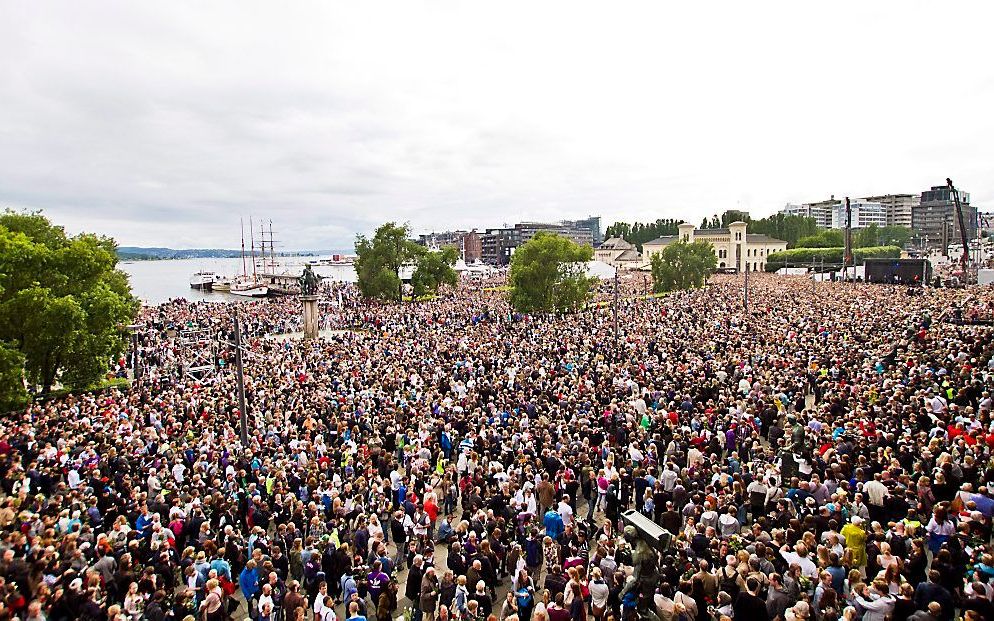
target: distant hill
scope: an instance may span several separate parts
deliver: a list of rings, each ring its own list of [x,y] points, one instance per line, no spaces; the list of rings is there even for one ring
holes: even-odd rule
[[[241,256],[241,250],[219,249],[175,249],[160,247],[142,247],[120,246],[116,252],[121,260],[135,261],[143,260],[185,259],[198,258],[236,258]],[[293,252],[276,252],[277,256],[313,256],[320,253],[313,251],[297,251]]]

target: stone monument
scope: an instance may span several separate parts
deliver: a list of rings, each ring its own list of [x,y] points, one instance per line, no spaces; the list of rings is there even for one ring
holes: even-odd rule
[[[303,307],[303,335],[305,339],[317,339],[319,330],[318,287],[321,277],[314,273],[310,265],[307,265],[299,281],[301,293],[300,297]]]

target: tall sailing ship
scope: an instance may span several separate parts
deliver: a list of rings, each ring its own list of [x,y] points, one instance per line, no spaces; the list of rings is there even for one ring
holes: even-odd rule
[[[243,272],[241,276],[235,278],[230,285],[230,294],[248,297],[266,297],[269,293],[269,288],[265,283],[259,280],[257,271],[253,225],[250,217],[250,248],[252,268],[252,272],[250,277],[247,268],[245,251],[244,232],[244,221],[241,219],[241,255],[243,266]],[[263,256],[265,252],[263,247]]]

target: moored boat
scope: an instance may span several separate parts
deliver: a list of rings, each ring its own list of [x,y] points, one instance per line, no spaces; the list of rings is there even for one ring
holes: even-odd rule
[[[219,278],[214,272],[206,271],[199,271],[190,276],[190,287],[196,290],[207,291],[212,291],[214,284]]]

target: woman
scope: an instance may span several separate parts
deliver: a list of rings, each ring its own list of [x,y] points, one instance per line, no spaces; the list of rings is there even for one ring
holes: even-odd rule
[[[610,593],[610,588],[603,579],[601,571],[599,567],[594,567],[591,572],[591,578],[588,584],[591,600],[591,612],[596,621],[603,621],[607,608],[607,604]]]
[[[906,583],[905,579],[901,574],[898,564],[890,564],[887,568],[880,571],[876,578],[886,583],[889,591],[890,595],[896,596],[900,593],[902,585]]]
[[[925,581],[928,562],[928,558],[924,544],[921,539],[914,539],[911,543],[911,549],[905,569],[905,574],[910,585],[915,588],[921,583]]]
[[[928,537],[928,548],[935,555],[942,546],[955,532],[955,525],[949,517],[946,509],[940,506],[935,508],[932,517],[926,526],[926,530]]]
[[[847,554],[850,567],[861,567],[866,564],[866,552],[865,547],[867,534],[863,527],[864,520],[858,516],[853,516],[852,521],[844,526],[840,532],[846,541]]]
[[[457,577],[456,586],[450,609],[452,614],[457,618],[462,618],[466,612],[469,599],[469,594],[466,586],[467,580],[466,575],[461,575]]]
[[[217,579],[212,579],[207,582],[206,587],[207,595],[201,605],[201,609],[203,617],[206,621],[224,621],[226,615],[222,605],[222,596]]]
[[[139,586],[137,582],[132,582],[128,588],[127,594],[124,600],[123,610],[125,614],[129,616],[132,621],[137,621],[141,618],[144,607],[145,599],[143,595],[139,591]]]

